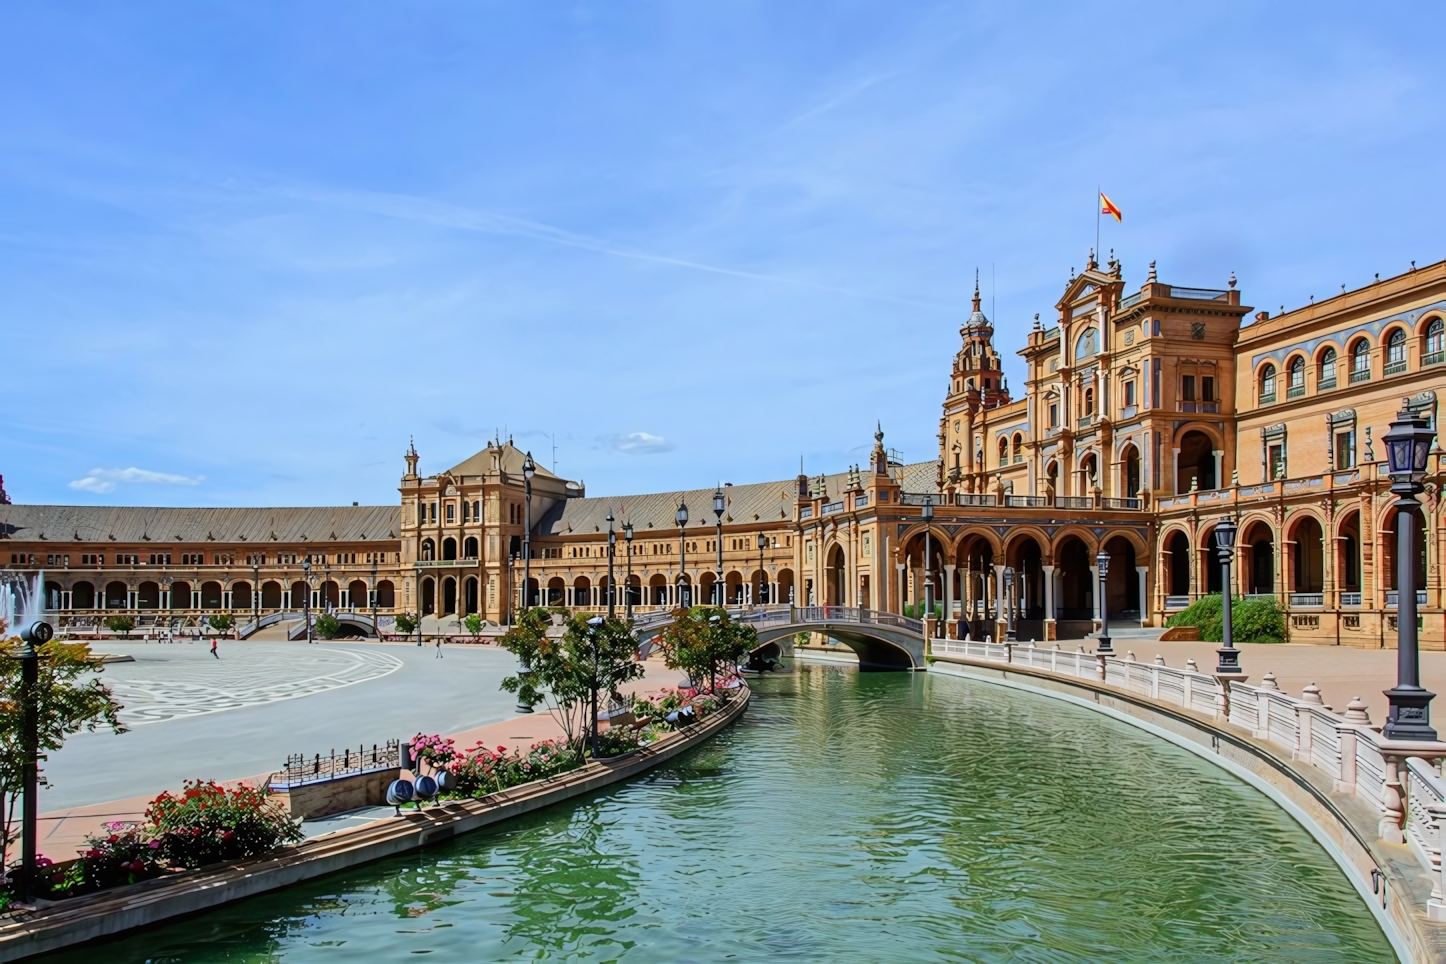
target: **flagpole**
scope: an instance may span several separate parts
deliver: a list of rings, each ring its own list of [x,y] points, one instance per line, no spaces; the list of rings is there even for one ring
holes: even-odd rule
[[[1097,196],[1095,204],[1096,216],[1096,234],[1095,257],[1097,260],[1100,246],[1100,225],[1102,210],[1101,200],[1102,192],[1101,186],[1097,185]]]

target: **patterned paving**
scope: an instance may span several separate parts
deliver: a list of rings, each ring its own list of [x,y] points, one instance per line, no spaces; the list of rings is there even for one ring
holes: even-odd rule
[[[134,656],[136,661],[108,664],[104,676],[125,708],[120,716],[130,727],[298,698],[384,676],[402,667],[401,660],[379,649],[254,643],[221,643],[219,660],[210,654],[208,642],[165,644],[108,644],[103,647],[107,652]]]

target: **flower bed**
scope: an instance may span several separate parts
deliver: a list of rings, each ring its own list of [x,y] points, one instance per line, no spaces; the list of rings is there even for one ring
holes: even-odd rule
[[[549,740],[536,743],[526,750],[499,746],[494,749],[479,744],[463,754],[456,754],[445,766],[455,780],[447,796],[458,798],[474,798],[572,770],[581,766],[583,761],[560,740]]]

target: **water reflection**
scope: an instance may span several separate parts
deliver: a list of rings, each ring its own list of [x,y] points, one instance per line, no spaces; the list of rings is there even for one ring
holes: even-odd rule
[[[637,961],[736,960],[1202,961],[1207,960],[1357,961],[1390,959],[1390,951],[1372,918],[1324,852],[1276,806],[1203,760],[1105,717],[1054,701],[954,678],[809,668],[762,682],[746,717],[705,747],[635,783],[426,851],[257,899],[106,947],[108,961],[387,961],[418,952],[459,960],[530,958]],[[94,961],[94,948],[56,959]]]

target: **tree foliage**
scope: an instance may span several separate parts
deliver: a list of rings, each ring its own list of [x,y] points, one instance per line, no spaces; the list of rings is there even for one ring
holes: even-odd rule
[[[105,625],[111,632],[118,633],[127,633],[134,628],[135,622],[133,618],[129,616],[119,615],[113,615],[105,618]]]
[[[758,646],[757,631],[751,626],[733,621],[723,607],[702,605],[674,611],[674,622],[663,630],[662,639],[666,665],[687,672],[696,685],[705,677],[711,690],[715,685],[719,668],[734,667],[751,650]]]
[[[479,635],[484,625],[484,621],[480,614],[476,613],[470,613],[464,618],[463,623],[464,627],[471,635],[475,637]]]
[[[1285,637],[1284,618],[1274,597],[1232,598],[1231,614],[1233,642],[1280,643]],[[1190,626],[1199,628],[1202,641],[1223,642],[1223,596],[1216,593],[1201,597],[1186,609],[1169,617],[1166,626]]]
[[[228,631],[234,627],[235,623],[233,615],[229,613],[217,613],[209,616],[208,621],[212,628],[223,633]]]
[[[403,635],[409,635],[416,630],[419,622],[415,614],[404,612],[396,615],[395,620],[395,627],[397,632]]]
[[[30,697],[38,708],[39,751],[42,761],[47,753],[57,751],[68,737],[84,729],[95,730],[103,725],[120,734],[126,729],[117,716],[121,706],[98,677],[103,665],[84,643],[53,640],[38,648],[38,677],[32,692],[28,693],[22,681],[22,655],[26,646],[16,637],[0,642],[0,867],[8,865],[9,847],[16,834],[17,811],[23,787],[25,753],[23,743],[24,706]]]
[[[591,711],[596,694],[621,698],[618,688],[624,683],[643,676],[643,666],[636,660],[637,644],[626,621],[601,617],[594,627],[586,614],[568,615],[564,608],[531,608],[521,613],[512,626],[498,641],[500,646],[515,655],[524,669],[502,681],[501,688],[518,696],[519,702],[530,706],[545,705],[563,729],[568,747],[581,755],[585,738],[597,727]],[[554,632],[553,615],[563,616],[560,632]]]
[[[314,624],[315,634],[326,640],[335,639],[342,627],[338,619],[330,613],[322,613],[316,617]]]

